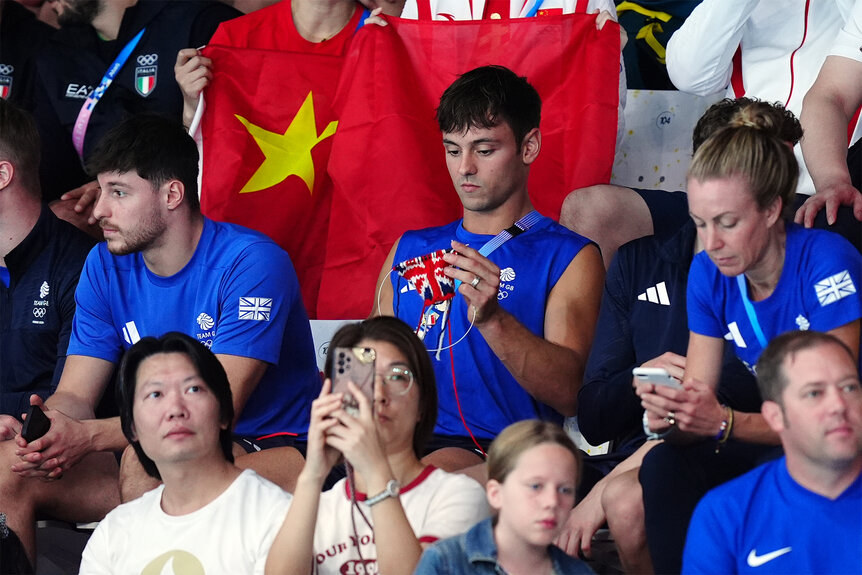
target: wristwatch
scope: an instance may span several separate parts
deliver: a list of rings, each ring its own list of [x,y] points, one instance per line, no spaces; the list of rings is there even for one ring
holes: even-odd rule
[[[388,481],[384,490],[376,495],[365,500],[366,505],[370,507],[388,498],[396,498],[399,496],[401,485],[396,479],[392,479]]]

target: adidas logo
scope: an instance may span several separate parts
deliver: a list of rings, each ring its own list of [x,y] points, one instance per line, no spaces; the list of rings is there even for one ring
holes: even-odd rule
[[[740,348],[747,348],[747,345],[738,328],[737,322],[732,322],[728,325],[729,333],[724,335],[724,339],[729,341],[733,341],[736,346]]]
[[[670,304],[665,282],[661,281],[654,286],[648,288],[645,292],[638,295],[637,298],[640,301],[647,301],[665,306],[669,306]]]
[[[137,328],[134,321],[131,321],[126,323],[122,330],[123,332],[124,339],[128,344],[132,345],[138,342],[141,338]]]

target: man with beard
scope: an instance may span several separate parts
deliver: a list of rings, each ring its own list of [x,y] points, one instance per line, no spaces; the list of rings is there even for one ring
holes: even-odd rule
[[[183,98],[173,76],[173,64],[180,49],[205,45],[221,22],[240,15],[238,11],[215,0],[192,0],[177,2],[165,0],[53,0],[52,5],[62,26],[38,58],[37,69],[35,114],[43,141],[42,185],[46,200],[50,201],[88,181],[81,167],[103,135],[125,117],[146,111],[160,113],[181,120]],[[110,70],[119,67],[115,77],[106,85]],[[101,93],[101,98],[94,104],[93,99]]]
[[[252,469],[290,492],[303,462],[299,451],[305,442],[311,401],[321,390],[309,325],[289,256],[264,235],[238,226],[214,222],[201,215],[197,195],[198,154],[195,143],[178,122],[145,114],[123,121],[106,135],[88,166],[103,190],[94,210],[107,239],[89,254],[76,293],[77,306],[66,365],[56,391],[43,405],[52,426],[45,436],[30,443],[16,437],[16,450],[0,451],[0,512],[8,513],[10,526],[23,540],[32,533],[33,508],[42,508],[42,497],[86,499],[66,486],[89,466],[79,464],[86,455],[120,451],[128,446],[117,419],[94,419],[94,406],[101,397],[124,350],[145,336],[158,336],[170,331],[181,331],[210,347],[225,368],[231,388],[234,408],[234,450],[237,467]],[[153,486],[131,449],[127,449],[122,463],[120,487],[124,501],[135,497]],[[42,406],[37,395],[30,402]]]

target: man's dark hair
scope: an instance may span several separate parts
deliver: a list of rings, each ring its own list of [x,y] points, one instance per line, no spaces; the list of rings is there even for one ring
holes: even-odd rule
[[[148,457],[135,437],[133,430],[134,421],[133,410],[138,370],[142,362],[154,355],[164,353],[180,353],[186,355],[195,367],[200,376],[219,403],[220,423],[227,423],[226,429],[222,429],[219,434],[220,445],[226,460],[233,463],[232,425],[234,414],[231,389],[224,369],[214,354],[205,346],[188,335],[178,332],[170,332],[158,338],[146,337],[140,340],[127,350],[120,365],[117,387],[117,396],[123,433],[134,449],[145,471],[154,478],[161,479],[160,474],[153,460]]]
[[[850,349],[844,342],[831,334],[813,331],[790,331],[782,334],[772,339],[766,349],[762,354],[757,363],[757,383],[764,401],[772,401],[783,406],[782,394],[788,382],[784,367],[785,360],[799,352],[827,345],[834,345],[844,350],[855,366],[856,362]]]
[[[199,156],[196,144],[179,122],[154,114],[145,113],[129,117],[108,131],[98,144],[87,164],[87,171],[93,177],[101,173],[110,172],[128,173],[134,171],[142,178],[149,181],[153,189],[157,189],[166,182],[173,179],[179,180],[184,186],[186,202],[193,211],[200,211],[197,189],[198,165]]]
[[[330,352],[327,356],[324,371],[326,377],[331,378],[333,366],[334,349],[338,347],[354,347],[364,339],[386,342],[392,344],[405,356],[409,368],[414,377],[414,385],[418,385],[419,395],[419,419],[414,430],[412,446],[417,458],[424,457],[424,449],[433,432],[437,418],[438,402],[434,371],[427,348],[408,325],[401,320],[391,316],[379,316],[357,323],[345,325],[336,332],[329,345]]]
[[[13,164],[15,172],[14,178],[19,178],[22,187],[37,197],[41,197],[41,191],[39,177],[39,168],[41,149],[41,141],[33,119],[28,113],[11,103],[0,98],[0,160],[6,160]]]
[[[472,70],[462,75],[443,92],[436,115],[440,130],[444,133],[464,132],[472,128],[492,128],[504,122],[511,128],[519,149],[529,131],[539,126],[541,114],[541,99],[533,86],[528,83],[526,77],[520,77],[507,68],[500,66],[484,66]]]
[[[709,107],[697,123],[694,129],[692,138],[693,152],[697,151],[700,146],[711,136],[720,130],[728,126],[737,114],[742,110],[751,105],[760,104],[773,107],[784,117],[777,134],[779,138],[793,145],[797,145],[803,134],[803,130],[799,121],[793,113],[777,102],[770,104],[763,104],[760,99],[745,97],[735,99],[731,98],[725,98]]]

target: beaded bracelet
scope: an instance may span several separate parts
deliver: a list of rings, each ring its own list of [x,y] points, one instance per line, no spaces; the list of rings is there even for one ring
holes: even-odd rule
[[[727,412],[727,417],[721,422],[719,430],[714,439],[716,442],[715,454],[719,452],[722,445],[727,442],[731,434],[733,425],[733,410],[727,406],[722,404],[722,406]]]

